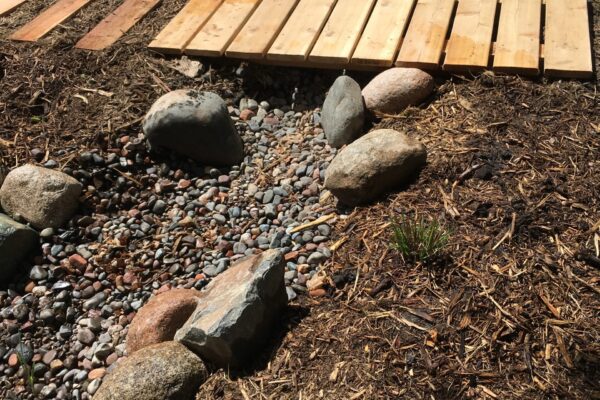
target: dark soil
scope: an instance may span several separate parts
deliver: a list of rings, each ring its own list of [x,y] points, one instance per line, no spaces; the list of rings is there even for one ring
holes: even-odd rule
[[[438,92],[422,107],[409,109],[397,117],[376,121],[376,126],[404,130],[424,141],[429,151],[428,165],[413,185],[371,207],[359,208],[336,226],[337,239],[344,240],[325,270],[338,284],[328,297],[315,299],[303,296],[291,307],[271,351],[250,372],[213,374],[202,388],[197,399],[275,399],[476,398],[579,399],[600,398],[600,272],[596,261],[600,239],[600,114],[596,79],[587,82],[535,80],[484,73],[476,76],[438,76]],[[108,152],[121,136],[140,134],[140,120],[153,101],[170,89],[193,87],[215,91],[232,103],[245,94],[267,99],[271,93],[290,98],[297,87],[296,102],[305,107],[319,107],[315,99],[302,97],[306,87],[327,89],[337,73],[254,66],[206,60],[203,75],[192,80],[169,68],[169,60],[144,48],[184,2],[164,2],[133,28],[118,44],[101,53],[73,50],[73,44],[119,2],[111,0],[96,1],[37,44],[0,42],[0,143],[4,163],[10,168],[33,160],[29,150],[39,147],[64,167],[77,168],[77,153],[96,147]],[[433,266],[406,264],[390,247],[389,217],[413,213],[443,222],[452,234],[447,256]],[[4,37],[52,1],[30,1],[8,17],[0,19],[0,36]],[[600,27],[595,22],[595,50],[600,50]],[[595,21],[600,17],[600,2],[593,1]],[[356,77],[362,82],[371,76],[363,73]]]

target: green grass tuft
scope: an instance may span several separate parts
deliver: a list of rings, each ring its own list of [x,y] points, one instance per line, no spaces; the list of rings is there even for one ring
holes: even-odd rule
[[[426,263],[441,255],[448,244],[450,237],[449,233],[442,224],[435,220],[431,221],[416,217],[412,219],[404,217],[398,221],[392,216],[392,229],[393,233],[392,242],[392,247],[399,252],[405,261]]]

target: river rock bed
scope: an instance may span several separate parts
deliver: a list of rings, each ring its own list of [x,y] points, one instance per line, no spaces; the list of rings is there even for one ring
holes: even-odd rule
[[[243,98],[239,103],[229,105],[228,110],[245,145],[245,158],[241,164],[228,168],[205,167],[172,154],[149,154],[142,135],[117,137],[106,152],[94,150],[82,152],[63,172],[73,176],[83,185],[83,205],[65,228],[49,228],[41,230],[40,249],[26,275],[0,294],[2,325],[0,355],[7,362],[0,364],[3,392],[32,399],[22,384],[28,365],[32,366],[33,390],[38,398],[91,399],[104,376],[125,354],[125,339],[129,325],[136,313],[152,295],[174,288],[202,288],[235,260],[271,248],[281,248],[285,254],[287,295],[290,300],[301,294],[308,294],[307,283],[331,255],[329,221],[292,233],[292,229],[335,212],[334,200],[323,188],[324,173],[337,151],[329,146],[321,128],[319,109],[297,112],[288,105]],[[50,159],[42,164],[51,169],[59,164]],[[323,295],[326,291],[319,285],[313,296]],[[17,345],[21,351],[22,361],[13,350]]]

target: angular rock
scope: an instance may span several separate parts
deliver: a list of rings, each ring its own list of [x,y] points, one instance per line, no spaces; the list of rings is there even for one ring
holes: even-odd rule
[[[194,90],[175,90],[164,95],[153,104],[145,117],[143,124],[143,130],[151,147],[166,148],[204,164],[216,166],[239,164],[243,157],[243,144],[241,138],[229,116],[226,104],[218,95],[210,92],[202,92]]]
[[[188,321],[175,335],[175,339],[188,347],[204,359],[220,367],[240,367],[271,337],[270,331],[288,302],[284,281],[284,258],[278,250],[270,250],[258,255],[252,256],[239,261],[212,280],[200,294],[198,307]]]
[[[352,142],[359,137],[362,133],[365,117],[365,111],[360,86],[351,78],[347,76],[339,76],[330,89],[324,103],[321,115],[321,123],[328,141],[332,147],[339,147]]]
[[[168,341],[172,341],[177,330],[182,327],[196,308],[198,304],[198,296],[200,292],[192,289],[174,289],[160,294],[148,301],[138,312],[129,327],[126,341],[128,354],[130,355],[142,348],[158,343]]]
[[[427,73],[419,69],[413,68],[391,68],[377,75],[369,84],[365,86],[362,92],[366,107],[369,111],[387,114],[396,114],[400,112],[410,105],[417,105],[430,95],[434,88],[435,84],[433,77]]]
[[[38,234],[32,229],[11,219],[4,214],[0,214],[0,282],[7,283],[12,277],[20,262],[32,254],[38,244]]]
[[[203,383],[207,375],[205,367],[201,360],[184,346],[175,342],[165,342],[142,349],[118,363],[112,372],[107,376],[93,398],[95,400],[193,400],[199,387]]]
[[[74,178],[62,172],[32,165],[24,165],[13,170],[8,174],[0,190],[0,202],[3,208],[9,215],[13,216],[17,214],[21,216],[37,229],[44,229],[49,227],[57,228],[65,224],[75,213],[79,205],[78,201],[82,190],[82,185]]]
[[[341,203],[352,206],[366,203],[393,189],[409,182],[420,170],[426,163],[427,153],[424,145],[415,139],[409,137],[405,134],[389,129],[383,129],[370,132],[342,150],[334,159],[326,170],[325,179],[325,186],[338,198]]]

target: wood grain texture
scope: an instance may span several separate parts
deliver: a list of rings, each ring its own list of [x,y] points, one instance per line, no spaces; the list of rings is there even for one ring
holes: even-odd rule
[[[497,0],[460,0],[458,6],[452,29],[451,35],[446,47],[446,53],[444,69],[449,70],[479,70],[484,69],[488,66],[491,53],[493,31],[497,4]]]
[[[34,19],[22,27],[11,35],[9,39],[21,41],[35,41],[42,37],[55,27],[68,19],[72,15],[91,1],[89,0],[59,0],[45,10]]]
[[[219,8],[185,48],[184,53],[192,55],[215,56],[219,56],[223,55],[227,47],[242,28],[258,4],[260,0],[225,0]]]
[[[27,0],[0,0],[0,16],[2,16],[9,13],[15,9],[24,2]]]
[[[259,58],[263,58],[270,47],[285,24],[298,2],[298,0],[263,0],[233,41],[226,50],[227,57],[254,59]]]
[[[575,78],[588,78],[593,75],[592,54],[589,26],[588,4],[586,0],[546,0],[546,21],[544,55],[544,73],[548,76]]]
[[[497,71],[512,73],[531,74],[538,74],[540,62],[540,43],[541,21],[542,0],[503,0],[501,10],[496,43],[493,68]]]
[[[362,0],[358,2],[355,0],[338,0],[338,1],[329,19],[324,27],[309,56],[309,61],[321,63],[327,63],[327,62],[344,64],[349,62],[374,5],[375,0]]]
[[[119,7],[112,12],[82,38],[78,42],[75,47],[80,49],[97,50],[105,49],[114,43],[162,0],[125,0]]]
[[[398,66],[426,68],[438,68],[446,40],[446,36],[450,23],[455,4],[455,0],[418,0],[409,26],[404,40],[401,47],[396,64]]]
[[[165,27],[150,44],[148,47],[153,50],[169,54],[181,54],[186,46],[194,37],[209,19],[222,3],[222,0],[190,0],[181,10]]]
[[[267,53],[267,59],[282,61],[305,61],[307,57],[323,28],[337,0],[301,0]]]
[[[417,0],[379,0],[375,6],[365,29],[353,54],[351,62],[357,64],[379,66],[392,66],[404,33],[408,24],[409,17]]]

